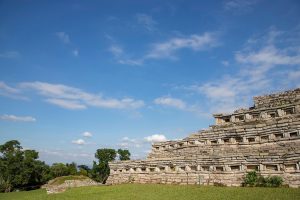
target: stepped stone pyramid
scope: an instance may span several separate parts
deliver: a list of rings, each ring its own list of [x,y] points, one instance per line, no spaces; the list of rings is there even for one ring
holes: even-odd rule
[[[192,134],[186,138],[181,140],[156,143],[152,144],[152,150],[146,160],[117,161],[109,163],[110,169],[110,175],[107,181],[108,184],[135,183],[185,184],[195,184],[204,185],[223,184],[229,186],[240,186],[246,173],[253,170],[257,170],[261,175],[265,176],[274,175],[281,176],[286,184],[292,187],[300,187],[300,88],[297,89],[264,96],[254,97],[254,106],[247,109],[240,109],[235,111],[231,114],[213,114],[217,124],[211,126],[207,129]]]

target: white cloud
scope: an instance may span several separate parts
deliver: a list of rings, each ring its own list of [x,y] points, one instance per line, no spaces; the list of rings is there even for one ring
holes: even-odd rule
[[[81,164],[92,163],[92,162],[94,158],[94,153],[92,153],[80,151],[80,149],[77,149],[75,153],[75,151],[68,151],[60,149],[38,149],[38,150],[40,157],[41,160],[45,160],[48,162],[46,163],[69,162],[74,162],[74,161],[79,164]]]
[[[63,43],[68,44],[70,43],[70,39],[69,35],[64,32],[56,32],[56,35]]]
[[[126,65],[137,66],[143,65],[143,61],[145,60],[141,59],[135,59],[137,60],[133,59],[120,59],[119,58],[118,63]]]
[[[113,98],[105,98],[101,95],[94,94],[85,92],[77,88],[72,87],[60,84],[52,84],[44,82],[25,82],[20,84],[20,87],[24,89],[31,89],[36,91],[43,96],[48,97],[45,101],[59,106],[64,108],[71,109],[83,109],[89,106],[102,108],[121,109],[136,109],[144,106],[144,102],[141,100],[137,100],[130,98],[117,99]]]
[[[155,104],[167,106],[174,107],[178,109],[185,109],[186,107],[185,101],[184,103],[181,99],[180,99],[168,97],[159,97],[161,98],[156,98],[154,101]]]
[[[11,94],[16,94],[21,92],[17,89],[12,87],[11,87],[4,83],[5,82],[0,81],[0,92],[10,93]]]
[[[208,112],[230,112],[240,107],[247,107],[252,105],[251,97],[280,90],[289,89],[300,85],[300,80],[297,71],[299,71],[300,59],[300,43],[295,41],[299,33],[295,33],[279,31],[274,31],[273,29],[265,35],[252,39],[254,38],[249,39],[244,48],[234,55],[236,63],[240,66],[240,70],[236,73],[224,75],[222,78],[205,83],[192,85],[184,88],[186,89],[200,94],[206,97],[204,106],[209,108]],[[290,35],[296,35],[293,37]]]
[[[21,90],[18,88],[16,88],[9,86],[3,82],[1,80],[0,82],[0,96],[3,96],[8,97],[14,99],[24,100],[28,100],[29,99],[21,94]]]
[[[180,99],[176,98],[168,97],[161,97],[154,99],[154,101],[155,104],[167,107],[175,108],[176,109],[187,112],[191,112],[198,115],[208,115],[205,113],[203,113],[201,108],[196,104],[188,104],[184,101]]]
[[[86,109],[86,106],[85,105],[80,103],[79,101],[69,100],[59,99],[52,98],[44,100],[49,103],[53,104],[66,109],[75,110],[79,110]]]
[[[116,57],[121,56],[123,53],[123,49],[119,46],[115,44],[114,44],[110,46],[108,50]]]
[[[137,140],[135,139],[131,139],[128,137],[124,137],[123,136],[122,141],[135,143]]]
[[[240,11],[240,10],[244,11],[249,9],[259,1],[257,0],[228,0],[230,1],[226,1],[224,5],[224,9],[230,11]]]
[[[133,139],[128,137],[124,137],[120,140],[122,141],[117,145],[124,148],[139,148],[143,145],[141,144],[144,142],[137,139]]]
[[[0,119],[3,120],[9,121],[22,122],[34,122],[37,120],[33,117],[29,116],[21,116],[9,115],[5,114],[5,115],[0,116]]]
[[[153,134],[155,135],[148,136],[144,138],[147,142],[155,143],[156,142],[163,142],[167,140],[165,136],[161,134]]]
[[[7,52],[0,53],[0,58],[16,58],[20,56],[20,53],[16,51],[5,51]]]
[[[274,67],[276,65],[295,65],[300,64],[300,54],[294,55],[289,55],[287,54],[291,52],[286,52],[286,49],[281,49],[277,48],[273,45],[269,45],[258,51],[247,52],[243,53],[244,52],[238,52],[235,56],[237,61],[244,64],[261,65],[270,66]]]
[[[79,139],[77,140],[73,140],[72,143],[74,144],[81,145],[85,145],[86,143],[83,139]]]
[[[143,27],[149,31],[154,31],[155,29],[155,27],[157,23],[155,20],[153,20],[152,16],[145,14],[137,14],[136,17],[139,24],[143,26]]]
[[[127,55],[124,52],[123,48],[118,45],[115,43],[109,47],[108,51],[111,52],[117,62],[120,64],[135,66],[138,66],[143,64],[143,59],[132,59]]]
[[[87,131],[85,132],[84,132],[81,134],[85,137],[92,137],[92,133],[91,133]]]
[[[217,41],[215,35],[212,33],[205,32],[207,33],[205,33],[201,35],[196,35],[196,34],[186,37],[178,37],[172,38],[165,42],[153,44],[151,50],[146,56],[147,59],[152,58],[150,59],[169,58],[175,58],[174,53],[179,50],[184,48],[191,49],[195,51],[201,51],[207,50],[213,47],[217,46]]]
[[[219,45],[215,33],[207,32],[201,35],[194,34],[194,35],[183,37],[173,37],[164,42],[152,44],[150,50],[146,54],[142,55],[137,58],[133,58],[127,55],[123,49],[113,40],[114,44],[109,47],[108,51],[111,52],[114,57],[119,64],[122,64],[136,66],[143,65],[146,60],[155,59],[165,59],[163,58],[172,59],[176,59],[175,53],[182,49],[190,49],[194,51],[203,51],[208,50]],[[108,40],[112,40],[110,36]]]

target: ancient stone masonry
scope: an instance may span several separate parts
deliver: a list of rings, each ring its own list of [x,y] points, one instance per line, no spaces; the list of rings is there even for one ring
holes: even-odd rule
[[[141,183],[184,184],[189,184],[212,185],[217,183],[232,186],[240,186],[247,171],[258,170],[263,176],[276,175],[280,176],[284,179],[284,183],[292,187],[300,187],[300,88],[293,90],[265,96],[254,97],[254,106],[247,109],[240,109],[231,114],[215,114],[216,124],[211,126],[206,130],[199,131],[182,140],[157,143],[152,145],[152,150],[146,160],[120,161],[109,163],[111,171],[107,183],[112,184],[129,183],[127,182]]]

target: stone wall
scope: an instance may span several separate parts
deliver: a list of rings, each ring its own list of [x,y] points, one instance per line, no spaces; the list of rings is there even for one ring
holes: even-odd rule
[[[110,163],[111,173],[107,183],[113,184],[126,183],[124,182],[147,183],[186,184],[199,184],[210,185],[215,183],[219,183],[231,186],[236,186],[240,185],[247,171],[256,170],[265,176],[272,175],[279,175],[284,178],[284,183],[294,187],[300,186],[300,116],[299,103],[300,89],[262,97],[257,97],[256,104],[261,106],[247,109],[241,109],[230,115],[219,114],[214,116],[218,119],[222,121],[210,127],[206,130],[199,131],[182,140],[176,141],[170,141],[152,144],[152,150],[146,160],[141,160]],[[281,104],[264,105],[259,102],[276,102],[276,96],[286,100],[287,104]],[[257,117],[253,117],[254,113],[258,113]]]

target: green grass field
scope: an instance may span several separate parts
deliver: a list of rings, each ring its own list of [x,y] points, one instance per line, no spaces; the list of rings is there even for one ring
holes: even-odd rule
[[[160,200],[164,199],[181,200],[187,199],[192,200],[216,200],[220,199],[233,200],[250,199],[257,200],[261,199],[272,200],[282,199],[293,200],[300,200],[300,189],[284,188],[253,188],[231,187],[195,186],[162,185],[150,185],[128,184],[123,185],[111,186],[100,186],[76,188],[70,189],[63,193],[47,195],[45,190],[37,190],[25,192],[16,192],[3,194],[0,194],[0,199],[3,200],[22,200],[54,200],[52,199],[63,200],[79,199],[86,200],[140,200]]]

